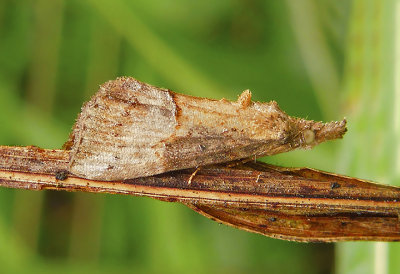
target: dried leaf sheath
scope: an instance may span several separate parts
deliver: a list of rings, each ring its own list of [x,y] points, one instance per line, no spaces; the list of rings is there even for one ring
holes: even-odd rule
[[[143,83],[132,78],[125,77],[105,83],[88,103],[84,105],[75,125],[71,138],[66,147],[71,149],[70,169],[72,173],[85,178],[109,181],[148,176],[165,172],[252,157],[251,158],[280,153],[298,148],[310,148],[324,141],[342,137],[346,130],[345,121],[325,123],[310,121],[291,117],[282,111],[275,102],[266,103],[252,102],[250,92],[244,92],[237,102],[193,97],[179,94]]]
[[[223,165],[201,168],[189,186],[187,182],[194,169],[171,172],[155,176],[134,179],[118,182],[95,181],[72,176],[62,181],[56,179],[57,172],[68,168],[69,151],[45,150],[32,147],[0,147],[0,186],[41,190],[48,189],[75,191],[101,192],[145,196],[164,200],[184,203],[207,217],[241,229],[283,239],[301,241],[319,241],[370,240],[398,241],[400,237],[399,211],[400,207],[400,189],[395,187],[380,185],[361,180],[305,168],[301,169],[282,168],[259,163],[246,163],[245,165],[229,168]]]
[[[267,182],[269,190],[267,196],[279,197],[278,201],[269,201],[267,198],[265,207],[259,207],[252,204],[248,206],[242,206],[238,204],[212,205],[202,202],[186,204],[201,214],[216,221],[241,229],[262,234],[270,237],[288,240],[312,242],[351,241],[355,240],[384,241],[400,241],[400,224],[399,220],[400,206],[399,202],[400,192],[398,188],[379,185],[361,180],[305,168],[295,169],[248,163],[245,168],[252,168],[266,172],[261,177],[266,174],[274,178],[272,182],[268,179],[261,184]]]

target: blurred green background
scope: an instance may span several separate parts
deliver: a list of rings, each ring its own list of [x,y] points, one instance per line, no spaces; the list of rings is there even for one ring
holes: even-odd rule
[[[343,140],[321,145],[311,151],[298,151],[263,159],[274,164],[286,166],[307,166],[391,184],[400,184],[400,0],[368,0],[348,1],[326,0],[293,0],[279,1],[243,0],[195,1],[173,0],[105,1],[51,0],[0,0],[0,145],[35,145],[45,148],[60,148],[65,141],[82,104],[95,92],[101,83],[124,75],[179,92],[218,99],[222,97],[234,100],[245,89],[253,90],[253,100],[263,101],[276,100],[288,114],[316,120],[337,120],[347,116],[349,131]],[[110,273],[291,273],[400,273],[400,248],[397,244],[377,243],[304,244],[271,239],[217,224],[180,205],[144,198],[80,193],[40,192],[0,189],[0,273]]]

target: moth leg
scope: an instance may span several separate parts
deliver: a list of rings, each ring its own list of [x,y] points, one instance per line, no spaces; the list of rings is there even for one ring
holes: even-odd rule
[[[241,165],[254,160],[255,162],[256,160],[256,156],[253,157],[255,158],[251,157],[242,159],[234,161],[227,163],[226,167],[230,168],[233,167]],[[188,180],[188,185],[191,185],[191,183],[193,179],[197,173],[201,168],[201,167],[202,166],[196,168],[196,169],[191,175]]]
[[[254,160],[255,161],[256,161],[256,157],[254,155],[254,159],[253,157],[250,157],[242,159],[235,161],[229,162],[226,166],[226,167],[230,167],[229,168],[241,165]]]
[[[200,169],[201,169],[201,167],[197,167],[195,171],[193,172],[189,178],[188,183],[188,185],[191,185],[192,180]]]
[[[256,155],[254,155],[254,156],[235,161],[229,162],[226,167],[232,168],[233,167],[241,165],[254,160],[255,163],[256,161]],[[255,183],[258,183],[260,180],[262,174],[260,172],[257,177]],[[399,217],[400,219],[400,214]]]

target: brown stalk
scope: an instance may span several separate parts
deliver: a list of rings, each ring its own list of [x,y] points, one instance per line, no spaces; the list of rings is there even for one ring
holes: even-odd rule
[[[14,147],[0,146],[0,186],[14,188],[37,190],[59,190],[119,194],[150,197],[165,201],[182,203],[203,215],[216,221],[238,228],[276,238],[305,242],[318,241],[323,242],[356,240],[387,241],[398,241],[400,237],[399,211],[400,207],[400,189],[395,187],[375,184],[367,181],[305,168],[282,168],[258,162],[250,162],[230,167],[224,164],[205,167],[200,169],[188,184],[194,169],[189,169],[122,181],[109,182],[85,179],[68,174],[69,164],[69,150],[50,150],[33,147]]]

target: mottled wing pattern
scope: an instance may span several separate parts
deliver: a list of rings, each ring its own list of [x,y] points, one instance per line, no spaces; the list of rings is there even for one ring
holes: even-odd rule
[[[84,178],[112,181],[153,175],[169,171],[195,167],[246,158],[271,155],[299,148],[309,148],[321,142],[331,139],[340,138],[346,130],[345,121],[339,122],[323,123],[290,117],[277,106],[276,102],[262,103],[251,101],[251,92],[245,91],[236,102],[225,100],[214,100],[183,95],[149,85],[128,77],[123,77],[102,85],[97,93],[84,105],[75,125],[72,136],[66,147],[71,147],[70,172]]]
[[[74,129],[74,137],[70,162],[72,173],[93,179],[112,180],[152,175],[164,171],[159,159],[162,153],[160,143],[171,136],[175,129],[176,125],[175,115],[176,107],[170,94],[167,90],[159,89],[137,81],[128,81],[124,78],[120,78],[119,81],[111,81],[101,86],[100,90],[83,107]]]
[[[270,119],[273,112],[269,110],[268,113],[256,113],[253,108],[245,109],[241,109],[237,103],[225,100],[218,101],[191,97],[189,101],[184,95],[175,94],[175,101],[179,108],[177,117],[178,125],[175,133],[167,140],[165,145],[164,164],[168,170],[180,169],[230,161],[250,157],[264,151],[264,147],[272,143],[279,144],[279,140],[284,138],[283,134],[286,123],[283,123],[285,117],[274,117],[275,119]],[[276,126],[267,123],[269,121],[279,121]],[[260,132],[266,135],[260,136],[256,136]],[[257,115],[262,117],[262,123]],[[253,130],[260,127],[260,130]]]
[[[234,160],[249,157],[256,154],[272,141],[280,145],[277,141],[284,134],[287,116],[279,110],[276,104],[265,104],[267,110],[259,111],[253,107],[243,108],[241,104],[225,100],[213,100],[182,95],[148,85],[132,78],[119,78],[103,85],[97,93],[83,107],[74,129],[70,166],[70,171],[77,175],[92,179],[107,180],[116,180],[147,176],[169,171]]]

